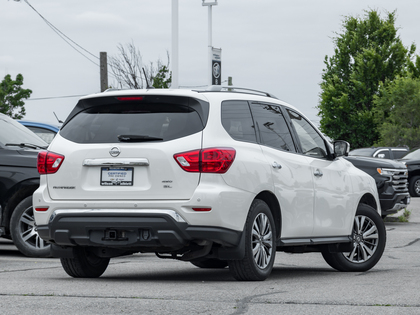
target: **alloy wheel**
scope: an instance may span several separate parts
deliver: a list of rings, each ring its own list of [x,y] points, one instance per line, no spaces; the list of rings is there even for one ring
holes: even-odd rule
[[[271,257],[273,254],[273,241],[272,228],[270,222],[268,218],[264,213],[260,213],[255,219],[252,228],[252,239],[251,241],[254,260],[255,264],[261,269],[265,269],[269,265]]]
[[[417,180],[414,184],[414,188],[415,192],[419,197],[420,195],[420,180]]]
[[[378,246],[379,234],[378,229],[376,225],[369,217],[363,215],[359,215],[355,217],[354,222],[352,239],[353,243],[353,247],[352,251],[347,253],[343,253],[344,257],[351,262],[356,263],[361,263],[365,262],[371,258],[375,252]]]
[[[33,207],[31,206],[26,208],[19,220],[19,234],[22,240],[29,246],[33,248],[38,250],[43,249],[49,246],[42,238],[41,239],[35,229],[35,222],[34,218]]]

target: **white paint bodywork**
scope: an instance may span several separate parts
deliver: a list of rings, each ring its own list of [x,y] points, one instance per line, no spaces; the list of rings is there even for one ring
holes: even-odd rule
[[[281,217],[281,238],[343,236],[350,235],[357,206],[361,198],[366,194],[374,196],[380,214],[379,200],[375,183],[371,177],[343,159],[323,160],[296,153],[282,151],[252,143],[233,140],[221,125],[221,102],[228,99],[269,102],[295,108],[276,99],[247,94],[231,93],[201,93],[179,90],[150,90],[137,92],[145,94],[181,95],[200,99],[210,103],[210,111],[207,125],[203,131],[183,138],[164,142],[89,144],[79,144],[66,140],[58,134],[50,145],[49,150],[66,156],[57,174],[41,175],[40,186],[33,196],[34,207],[49,207],[48,211],[34,211],[36,223],[40,225],[48,224],[51,216],[56,210],[105,210],[126,212],[131,211],[173,211],[190,225],[213,226],[242,231],[252,201],[260,192],[269,192],[275,195],[280,205]],[[182,170],[173,158],[175,153],[209,147],[230,147],[236,149],[236,159],[226,174],[207,174],[189,173]],[[82,166],[86,159],[110,159],[109,149],[118,145],[122,154],[114,159],[147,159],[149,166],[134,166],[134,185],[129,187],[100,186],[100,166]],[[192,207],[212,207],[210,212],[195,212]],[[123,95],[126,92],[107,92],[98,96]],[[322,171],[323,177],[314,176],[315,171]],[[274,162],[282,168],[273,168]]]

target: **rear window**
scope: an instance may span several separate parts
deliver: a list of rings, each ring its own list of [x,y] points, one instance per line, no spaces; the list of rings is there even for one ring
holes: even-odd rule
[[[61,136],[71,141],[78,143],[112,143],[124,141],[131,142],[156,141],[167,141],[187,136],[201,131],[204,127],[206,118],[201,115],[191,106],[183,104],[161,102],[157,102],[155,97],[154,102],[140,101],[129,101],[121,102],[114,98],[115,102],[110,102],[108,97],[104,105],[97,105],[75,113],[71,119],[65,123],[60,132]]]
[[[349,155],[352,156],[368,156],[366,157],[372,156],[373,150],[369,148],[367,149],[356,149],[349,152]]]
[[[0,113],[0,145],[16,149],[16,147],[23,147],[22,144],[31,145],[38,147],[46,147],[49,145],[27,128],[21,124],[7,116]]]

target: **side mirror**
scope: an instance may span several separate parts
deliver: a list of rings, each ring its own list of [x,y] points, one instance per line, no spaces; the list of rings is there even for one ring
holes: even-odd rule
[[[344,156],[348,156],[348,154],[350,150],[350,145],[348,142],[341,140],[336,140],[338,141],[334,141],[333,146],[334,144],[334,153],[336,157]]]

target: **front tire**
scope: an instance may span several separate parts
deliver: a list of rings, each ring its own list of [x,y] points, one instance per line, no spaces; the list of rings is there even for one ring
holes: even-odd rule
[[[39,236],[35,228],[34,214],[32,204],[32,196],[28,196],[17,205],[12,214],[10,224],[10,232],[14,244],[22,254],[32,257],[50,257],[50,245],[41,238]]]
[[[359,204],[354,220],[352,235],[353,246],[351,252],[334,252],[332,253],[327,250],[323,250],[322,254],[326,262],[335,269],[341,271],[355,271],[359,272],[368,270],[375,266],[381,257],[384,251],[386,242],[386,232],[384,222],[375,209],[365,204]]]
[[[62,266],[66,273],[72,277],[77,278],[95,278],[99,277],[104,273],[108,266],[110,258],[102,258],[97,256],[93,253],[87,248],[83,247],[74,247],[73,252],[74,258],[60,258]]]
[[[274,220],[269,207],[263,200],[255,199],[251,205],[245,225],[244,234],[245,232],[245,257],[241,260],[229,260],[229,269],[233,277],[238,280],[245,281],[261,281],[266,279],[271,273],[275,259],[276,249],[276,236]]]
[[[409,182],[409,191],[411,196],[414,197],[420,197],[420,176],[414,176]]]

